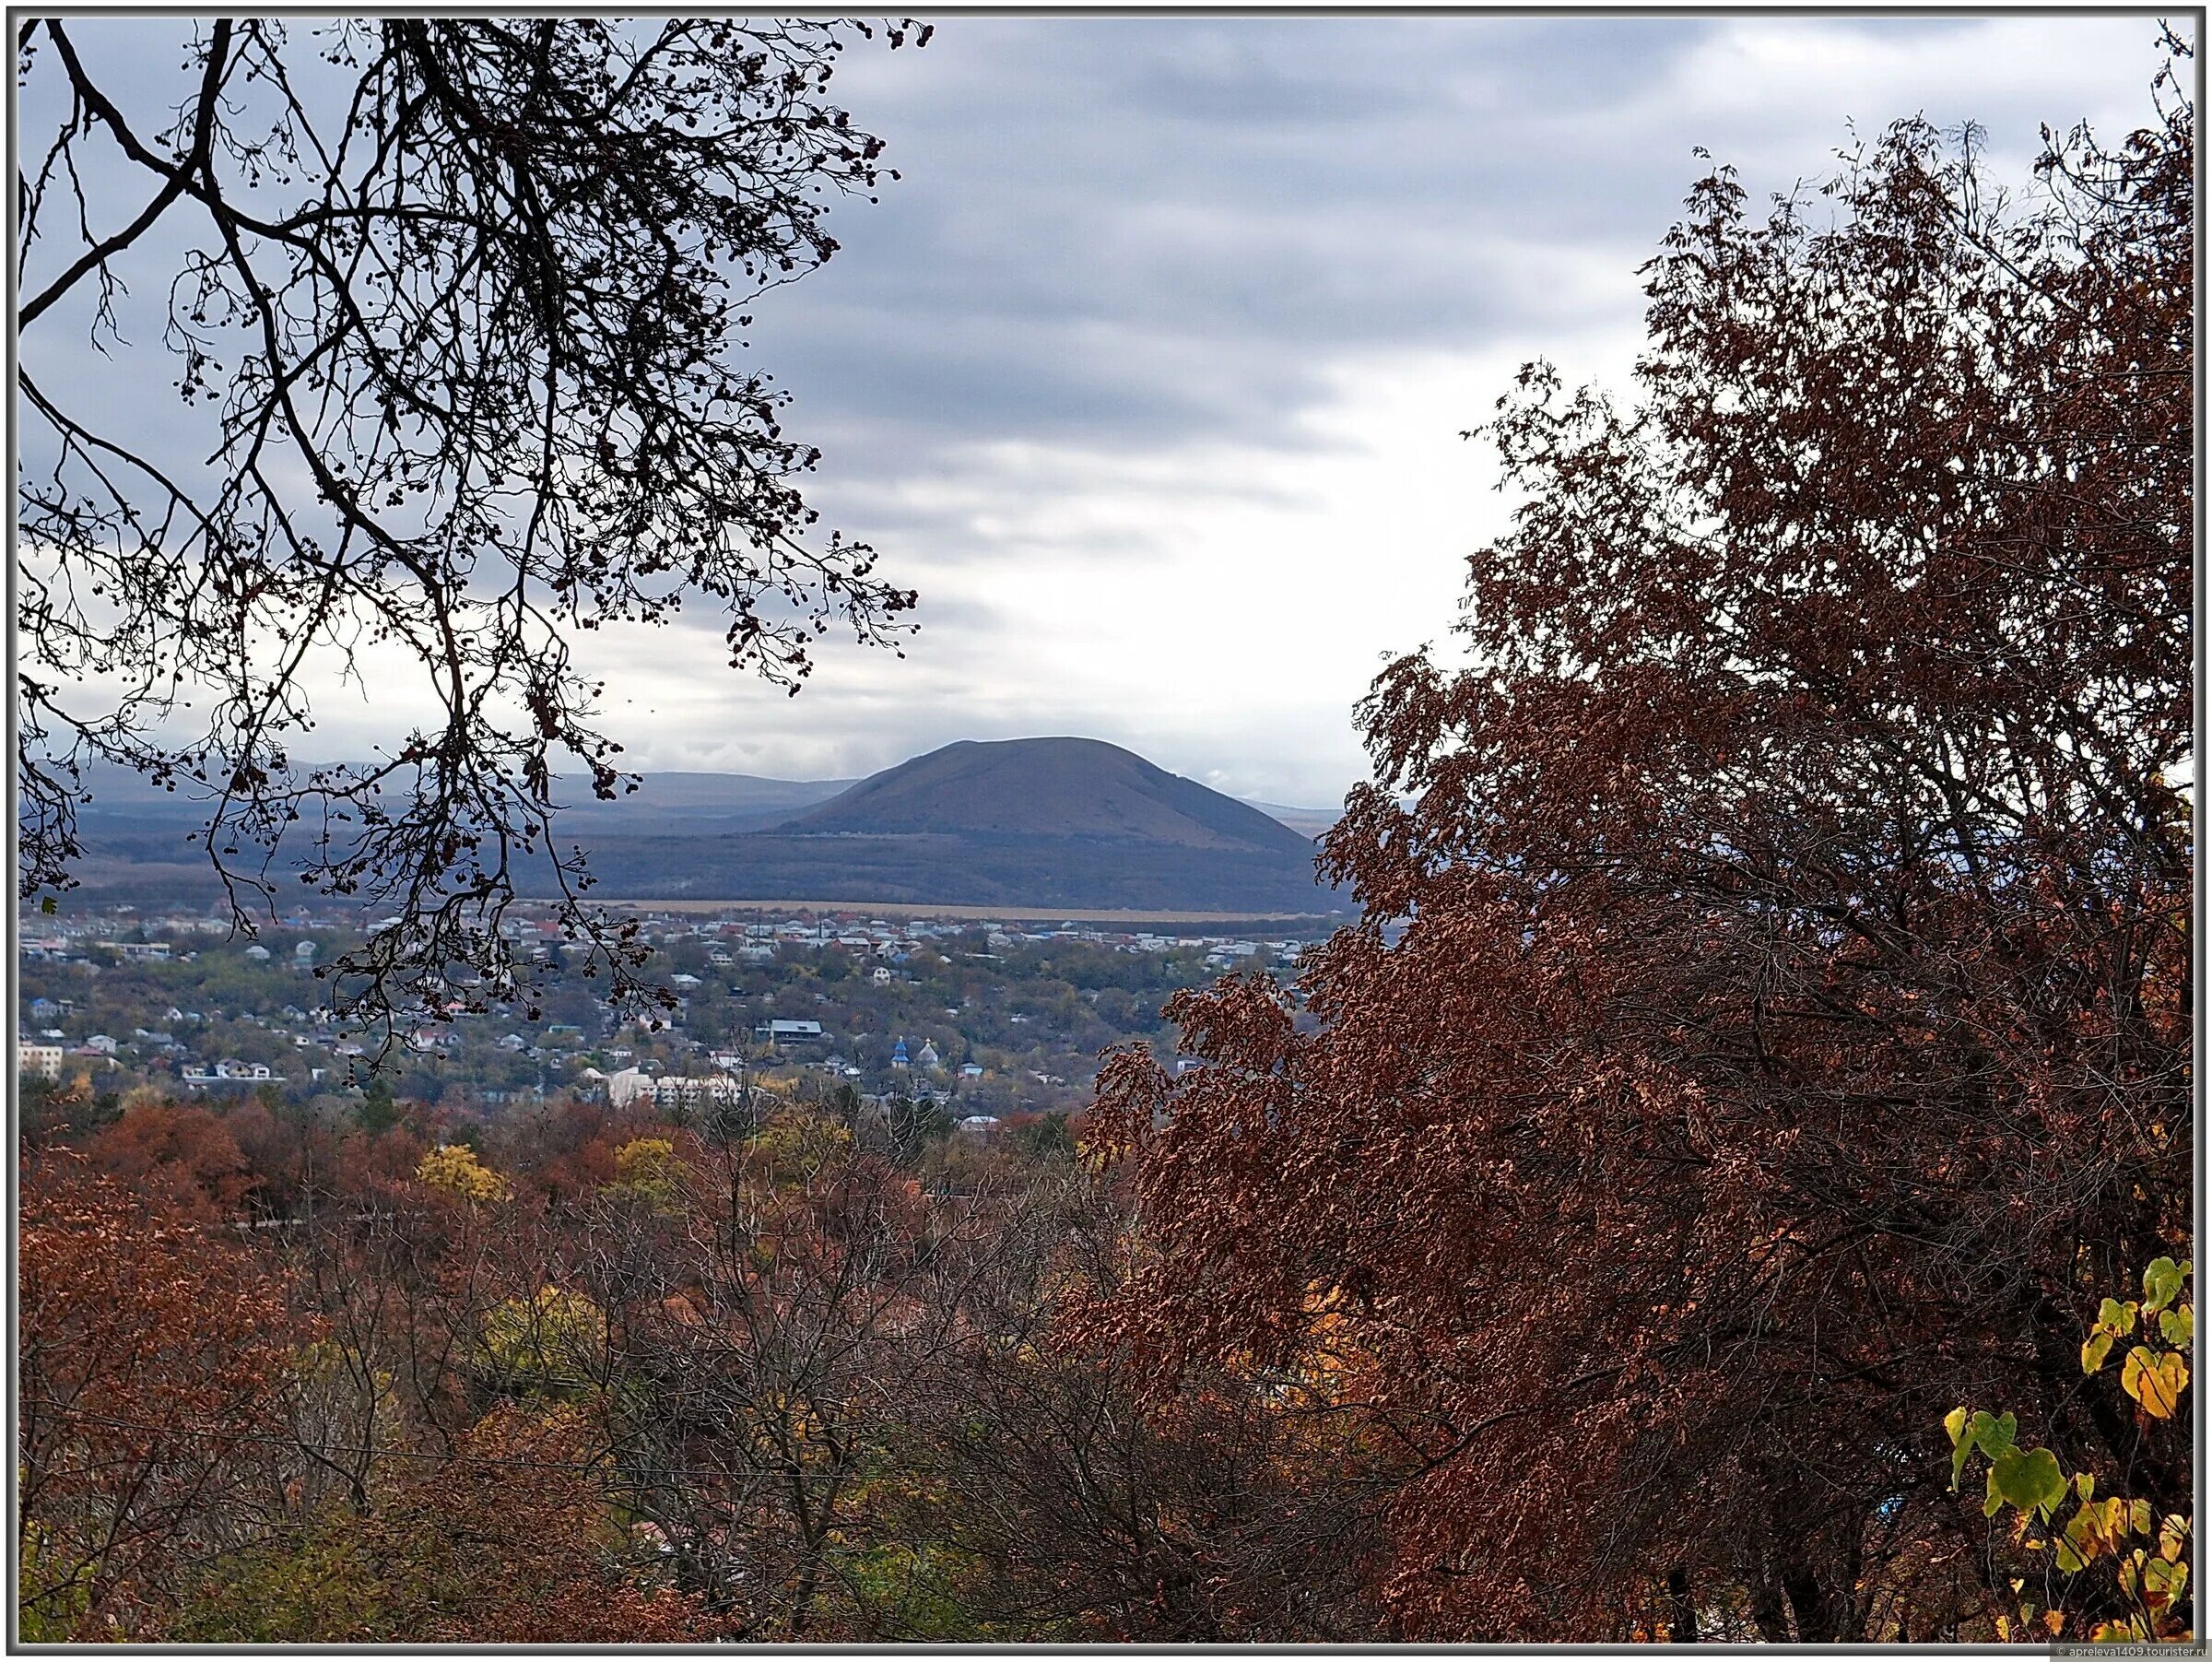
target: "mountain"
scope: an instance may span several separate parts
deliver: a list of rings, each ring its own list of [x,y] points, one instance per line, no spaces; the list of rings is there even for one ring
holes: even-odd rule
[[[771,899],[1298,914],[1333,910],[1336,897],[1315,880],[1312,841],[1253,807],[1156,767],[1130,751],[1093,739],[1056,737],[993,742],[961,741],[887,769],[768,830],[720,836],[628,837],[588,845],[600,895],[612,898]]]
[[[605,804],[585,796],[558,817],[556,837],[586,849],[598,899],[805,900],[1300,914],[1334,910],[1338,898],[1314,878],[1312,833],[1100,740],[1055,737],[952,744],[858,781],[796,782],[720,774],[646,774],[639,792]],[[206,809],[182,793],[167,796],[128,777],[104,778],[83,828],[99,868],[87,878],[103,889],[163,873],[196,885],[207,880],[183,845]]]
[[[730,773],[647,772],[637,791],[603,803],[591,796],[583,781],[573,781],[559,822],[561,836],[589,844],[603,838],[748,831],[782,827],[806,810],[845,795],[876,814],[876,796],[860,797],[860,785],[883,785],[882,797],[911,801],[926,791],[932,774],[947,779],[964,771],[986,791],[989,777],[1006,783],[1026,772],[1022,790],[1046,788],[1066,811],[1046,814],[1039,803],[1017,811],[1030,821],[1025,828],[1007,821],[1001,829],[1072,830],[1082,810],[1085,755],[1103,752],[1102,773],[1120,773],[1135,790],[1111,793],[1099,812],[1126,815],[1149,790],[1163,789],[1192,803],[1212,802],[1196,809],[1201,822],[1223,804],[1239,805],[1109,744],[1077,738],[950,745],[861,782],[846,779],[803,781]],[[203,823],[210,807],[206,789],[191,784],[167,793],[127,768],[100,764],[86,779],[94,799],[81,810],[85,830],[96,843],[169,833],[171,842]],[[1243,804],[1310,840],[1334,825],[1340,809]],[[1175,842],[1188,842],[1190,827],[1172,827],[1170,816],[1143,812],[1139,818]],[[1214,827],[1232,839],[1265,834],[1243,820],[1243,831]],[[1144,829],[1124,818],[1124,829]]]
[[[791,834],[824,834],[1094,837],[1205,849],[1247,849],[1311,857],[1306,840],[1258,809],[1159,768],[1127,749],[1090,738],[1058,737],[991,742],[959,741],[879,772],[779,828]]]

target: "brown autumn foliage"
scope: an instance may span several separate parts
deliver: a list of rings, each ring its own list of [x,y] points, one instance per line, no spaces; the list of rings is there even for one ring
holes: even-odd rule
[[[606,1459],[582,1416],[570,1410],[502,1406],[473,1429],[453,1468],[419,1484],[399,1509],[403,1529],[418,1516],[431,1543],[417,1550],[430,1570],[418,1621],[399,1621],[395,1633],[459,1643],[617,1644],[700,1642],[716,1636],[716,1623],[703,1615],[697,1597],[623,1572],[613,1550],[617,1529]],[[439,1584],[449,1574],[467,1588],[465,1598],[455,1600]]]
[[[118,1119],[100,1128],[82,1148],[87,1162],[134,1193],[163,1196],[212,1221],[233,1214],[258,1183],[229,1124],[204,1107],[151,1102],[126,1106]]]
[[[582,1414],[560,1404],[501,1403],[442,1456],[425,1456],[380,1492],[371,1509],[322,1509],[214,1565],[194,1589],[171,1637],[328,1644],[609,1644],[700,1642],[721,1636],[719,1624],[702,1615],[696,1599],[669,1587],[652,1554],[621,1525],[608,1465]]]
[[[18,1240],[18,1510],[22,1521],[20,1610],[27,1633],[58,1641],[159,1637],[160,1623],[195,1567],[253,1525],[265,1444],[283,1431],[282,1389],[292,1347],[312,1330],[288,1310],[284,1289],[220,1223],[159,1190],[137,1194],[65,1154],[51,1154],[24,1171]]]
[[[379,1632],[363,1637],[432,1643],[600,1644],[702,1642],[717,1635],[694,1598],[628,1567],[605,1458],[584,1417],[571,1408],[503,1404],[468,1432],[451,1459],[418,1473],[388,1500],[366,1532],[366,1550],[377,1565]]]
[[[1304,1021],[1261,984],[1230,981],[1171,1006],[1208,1066],[1179,1082],[1128,1055],[1103,1079],[1097,1135],[1124,1154],[1141,1204],[1140,1266],[1112,1322],[1192,1365],[1242,1350],[1289,1361],[1310,1346],[1318,1289],[1375,1362],[1369,1412],[1419,1456],[1393,1500],[1385,1604],[1406,1638],[1585,1641],[1664,1634],[1830,1641],[1991,1637],[2014,1547],[1951,1491],[1942,1417],[1960,1401],[2005,1403],[2062,1459],[2186,1506],[2183,1435],[2083,1385],[2075,1350],[2100,1294],[2184,1241],[2189,1212],[2191,621],[2194,112],[2167,77],[2158,122],[2111,150],[2079,132],[2053,144],[2031,209],[2003,206],[1971,154],[1916,122],[1895,126],[1821,194],[1755,218],[1729,169],[1702,178],[1648,273],[1650,339],[1627,406],[1531,365],[1484,430],[1524,500],[1507,536],[1472,559],[1460,662],[1418,654],[1387,668],[1362,713],[1379,783],[1355,794],[1324,863],[1358,888],[1366,920],[1307,960]]]

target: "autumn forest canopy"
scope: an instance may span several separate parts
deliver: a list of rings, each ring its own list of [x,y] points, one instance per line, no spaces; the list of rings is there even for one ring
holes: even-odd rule
[[[699,1113],[561,1100],[467,1125],[378,1087],[343,1115],[264,1094],[215,1103],[58,1081],[19,1149],[18,1453],[20,1633],[36,1642],[1970,1642],[2177,1638],[2194,1632],[2193,588],[2197,187],[2193,63],[2172,36],[2134,133],[2053,128],[2030,181],[1996,179],[1974,135],[1902,120],[1844,152],[1825,183],[1759,204],[1724,159],[1704,164],[1644,269],[1645,338],[1627,384],[1595,388],[1531,362],[1466,437],[1500,465],[1511,523],[1472,557],[1449,645],[1389,662],[1356,715],[1373,765],[1319,856],[1359,914],[1281,977],[1232,973],[1170,998],[1183,1065],[1137,1043],[1110,1053],[1089,1107],[977,1142],[921,1132],[926,1102],[780,1088]],[[145,174],[147,220],[198,216],[182,304],[253,325],[245,360],[195,370],[219,415],[216,464],[186,478],[113,448],[41,384],[17,393],[49,434],[19,481],[25,898],[68,881],[75,759],[219,779],[211,857],[249,908],[254,839],[321,838],[308,881],[395,911],[335,974],[364,1015],[530,992],[503,922],[517,862],[547,856],[548,772],[565,753],[620,785],[566,635],[687,596],[725,611],[734,662],[795,684],[826,620],[889,645],[912,596],[814,526],[774,392],[725,365],[755,301],[832,253],[808,185],[866,194],[883,149],[826,99],[842,26],[672,23],[657,47],[595,24],[401,21],[348,29],[327,65],[359,87],[355,124],[313,130],[269,25],[223,25],[196,48],[205,101],[159,142],[108,100],[60,25],[23,24],[18,76],[63,88],[64,140],[28,154],[18,226],[74,218],[70,146],[117,144]],[[241,645],[347,618],[421,654],[448,721],[375,771],[300,772],[289,673]],[[153,682],[94,716],[70,689],[146,647],[222,691],[206,728],[180,742]],[[589,910],[582,870],[559,866],[567,937],[614,997],[641,1000],[643,949]],[[26,334],[94,295],[133,240],[119,233],[24,287]],[[214,110],[258,67],[289,144],[260,150]],[[344,158],[298,212],[232,190],[238,167],[316,168]]]

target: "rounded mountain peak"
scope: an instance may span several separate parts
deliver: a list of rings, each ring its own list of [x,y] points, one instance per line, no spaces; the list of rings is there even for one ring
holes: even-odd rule
[[[1247,848],[1310,854],[1307,841],[1260,810],[1159,768],[1124,748],[1092,738],[1058,737],[994,741],[959,740],[883,771],[785,824],[786,833],[1081,837],[1208,848]]]

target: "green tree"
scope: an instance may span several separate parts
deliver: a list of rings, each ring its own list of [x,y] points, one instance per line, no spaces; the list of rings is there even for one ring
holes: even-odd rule
[[[389,1079],[380,1074],[371,1079],[354,1112],[357,1122],[371,1137],[379,1136],[397,1126],[401,1118]]]

